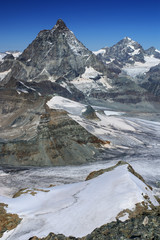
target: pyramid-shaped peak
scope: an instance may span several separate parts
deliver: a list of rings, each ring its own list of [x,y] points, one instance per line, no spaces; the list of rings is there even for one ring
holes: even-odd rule
[[[66,25],[62,19],[58,19],[56,25],[62,27],[66,27]]]
[[[52,30],[58,29],[61,30],[68,29],[66,25],[62,19],[58,19],[56,24],[53,28]]]

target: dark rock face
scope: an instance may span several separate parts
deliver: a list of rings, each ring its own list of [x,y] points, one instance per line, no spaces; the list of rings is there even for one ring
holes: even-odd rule
[[[16,82],[16,87],[15,89],[20,92],[21,92],[25,91],[29,93],[30,92],[37,93],[42,96],[47,96],[57,94],[66,98],[67,98],[79,101],[83,101],[85,98],[85,97],[82,92],[77,89],[71,84],[70,83],[68,84],[71,90],[71,92],[67,90],[67,89],[56,82],[53,82],[55,83],[45,80],[47,81],[42,81],[38,83],[36,82],[28,82],[24,84],[23,82],[19,81]]]
[[[121,240],[119,239],[126,240],[133,239],[140,240],[145,239],[149,240],[153,239],[158,240],[160,239],[160,227],[159,229],[160,221],[160,209],[158,206],[156,209],[146,212],[144,212],[135,218],[130,219],[124,222],[119,221],[110,223],[94,230],[92,233],[82,238],[68,237],[63,236],[65,235],[59,234],[57,235],[53,233],[50,233],[46,238],[42,238],[40,239],[36,237],[31,238],[28,240],[82,240]]]
[[[96,114],[95,110],[89,105],[85,108],[87,109],[82,113],[83,116],[89,119],[92,119],[99,120],[99,119]]]
[[[7,54],[3,59],[4,60],[9,60],[7,59],[13,60],[14,58],[15,57],[11,54]]]
[[[119,77],[115,79],[112,79],[112,83],[114,87],[114,88],[109,89],[109,91],[105,91],[105,89],[102,91],[91,90],[90,98],[91,97],[98,99],[105,100],[109,99],[115,102],[133,104],[140,103],[140,102],[153,100],[154,101],[158,101],[158,97],[157,99],[145,89],[141,86],[140,86],[130,79],[126,77]]]
[[[8,58],[3,61],[5,62],[0,63],[0,72],[4,72],[10,70],[13,66],[14,62],[14,58],[12,59],[13,58]]]
[[[145,77],[145,81],[140,85],[149,91],[147,92],[149,92],[155,96],[158,97],[160,97],[160,64],[156,66],[151,68],[148,73],[147,73]]]

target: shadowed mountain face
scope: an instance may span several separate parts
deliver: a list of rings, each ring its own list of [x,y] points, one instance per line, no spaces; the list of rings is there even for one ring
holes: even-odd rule
[[[147,73],[145,79],[146,80],[142,83],[142,87],[146,88],[149,92],[156,96],[160,96],[160,64],[156,66],[151,68]]]
[[[13,90],[9,89],[3,89],[4,94],[0,94],[0,133],[0,166],[42,166],[63,165],[83,163],[97,159],[93,156],[99,152],[98,148],[101,142],[98,138],[89,133],[82,127],[68,116],[65,111],[50,110],[46,105],[47,97],[41,97],[31,92],[27,94],[23,93],[19,94]],[[2,93],[1,89],[0,93]]]

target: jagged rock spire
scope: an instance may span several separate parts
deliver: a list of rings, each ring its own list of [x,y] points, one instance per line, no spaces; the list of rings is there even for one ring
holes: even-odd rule
[[[62,19],[58,19],[56,24],[53,28],[52,30],[58,29],[61,30],[68,29],[66,25]]]

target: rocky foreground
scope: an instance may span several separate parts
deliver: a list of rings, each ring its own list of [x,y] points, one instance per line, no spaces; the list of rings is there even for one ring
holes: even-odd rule
[[[8,212],[5,209],[6,206],[7,208],[7,205],[2,203],[0,203],[0,238],[2,237],[4,232],[9,231],[17,227],[17,226],[21,221],[21,220],[18,216],[17,214],[6,213]]]
[[[82,240],[124,240],[133,239],[140,240],[144,239],[153,240],[159,240],[160,238],[160,207],[158,207],[154,209],[154,210],[142,212],[140,215],[135,218],[130,219],[123,222],[120,221],[112,222],[94,230],[92,233],[87,235],[87,236],[80,238],[76,238],[71,236],[69,237],[65,237],[64,235],[60,234],[57,235],[53,233],[51,233],[46,237],[41,239],[36,237],[31,238],[28,240]]]

